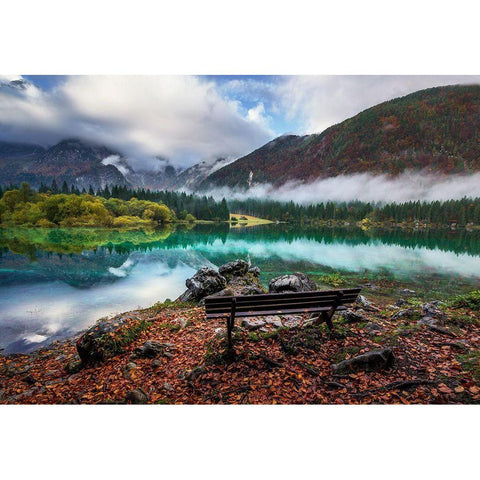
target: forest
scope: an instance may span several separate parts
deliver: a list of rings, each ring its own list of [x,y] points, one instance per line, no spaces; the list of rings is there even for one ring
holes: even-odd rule
[[[357,201],[336,203],[330,202],[306,205],[302,205],[291,202],[285,203],[276,201],[252,199],[228,201],[228,205],[231,211],[255,216],[275,221],[292,222],[298,222],[302,224],[315,224],[316,222],[333,221],[376,223],[388,224],[409,223],[423,223],[432,226],[439,226],[455,224],[463,226],[470,224],[475,225],[480,225],[480,198],[464,198],[459,200],[425,202],[415,201],[385,204],[367,203]]]
[[[185,220],[188,214],[193,215],[196,219],[203,220],[229,220],[229,212],[225,198],[219,202],[210,196],[200,196],[183,192],[167,191],[153,191],[141,188],[135,189],[124,186],[106,186],[102,189],[95,190],[90,186],[87,192],[84,188],[81,192],[74,184],[70,186],[64,181],[60,188],[54,179],[51,185],[46,185],[42,182],[38,190],[40,194],[50,192],[54,194],[60,193],[65,194],[74,194],[78,195],[87,193],[92,196],[102,197],[107,199],[112,198],[117,198],[123,200],[129,200],[132,198],[154,202],[158,202],[162,203],[175,212],[177,219],[181,220]],[[2,193],[0,186],[0,198]]]
[[[212,197],[169,191],[154,191],[115,186],[96,191],[80,192],[74,187],[69,188],[65,182],[60,189],[54,183],[49,187],[42,185],[37,192],[24,182],[19,188],[10,187],[4,191],[0,186],[0,220],[2,224],[51,227],[90,226],[122,227],[161,224],[179,221],[193,222],[197,220],[216,221],[228,221],[230,213],[246,214],[274,221],[298,224],[305,226],[317,226],[329,222],[353,223],[390,225],[407,224],[420,224],[431,227],[440,227],[454,224],[460,226],[480,226],[480,198],[464,198],[456,200],[426,202],[416,201],[386,204],[355,201],[349,202],[329,202],[305,205],[294,203],[260,199],[232,200],[228,202],[224,198],[219,202]]]
[[[84,188],[81,192],[75,186],[68,187],[65,181],[59,189],[55,181],[49,186],[42,184],[38,190],[32,189],[26,181],[19,187],[12,185],[4,189],[0,186],[0,222],[5,225],[21,225],[47,227],[60,226],[64,227],[85,226],[124,227],[161,224],[177,221],[193,222],[197,220],[223,221],[229,218],[229,212],[226,201],[218,202],[211,197],[190,195],[183,193],[162,191],[156,192],[142,189],[134,190],[123,187],[106,187],[95,192],[91,187],[87,193]]]

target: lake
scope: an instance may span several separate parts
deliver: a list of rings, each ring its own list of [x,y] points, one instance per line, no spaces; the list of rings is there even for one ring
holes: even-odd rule
[[[363,230],[355,228],[329,228],[317,229],[286,225],[266,225],[244,228],[231,228],[226,224],[216,224],[166,230],[136,231],[125,232],[89,229],[0,229],[0,346],[5,353],[30,352],[55,340],[66,338],[87,327],[103,316],[149,306],[157,302],[178,297],[185,289],[185,280],[203,265],[215,267],[240,257],[262,268],[261,281],[265,286],[272,277],[285,273],[301,271],[313,276],[316,281],[328,288],[329,274],[338,273],[346,286],[365,285],[365,295],[387,300],[402,296],[401,288],[413,289],[419,298],[433,299],[480,288],[480,231],[443,231]]]

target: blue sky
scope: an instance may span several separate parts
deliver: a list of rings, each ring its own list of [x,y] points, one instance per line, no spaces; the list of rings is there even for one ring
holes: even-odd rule
[[[0,76],[0,140],[36,143],[48,146],[68,137],[75,137],[107,146],[125,156],[132,165],[145,165],[157,162],[156,157],[168,158],[173,165],[185,168],[200,161],[221,158],[235,159],[247,154],[280,135],[290,133],[302,135],[321,132],[325,129],[381,102],[434,86],[471,83],[480,83],[480,76],[369,76],[365,75],[321,76],[94,76],[40,76],[36,75]],[[25,89],[15,88],[11,81],[22,78],[28,82]]]

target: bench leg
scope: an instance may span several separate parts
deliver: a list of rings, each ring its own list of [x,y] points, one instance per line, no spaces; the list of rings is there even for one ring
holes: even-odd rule
[[[236,311],[236,298],[233,298],[232,301],[230,318],[227,318],[227,332],[228,346],[228,350],[229,354],[234,354],[233,344],[232,337],[232,332],[234,327],[234,323]]]
[[[232,314],[231,316],[227,318],[227,331],[228,349],[229,351],[233,350],[232,332],[234,327],[234,317]]]
[[[322,317],[323,321],[327,324],[328,327],[331,331],[333,328],[333,323],[331,317],[333,316],[328,312],[322,312]]]

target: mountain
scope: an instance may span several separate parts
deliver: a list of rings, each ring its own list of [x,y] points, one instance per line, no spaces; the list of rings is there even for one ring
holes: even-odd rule
[[[232,159],[218,158],[210,161],[204,160],[182,171],[171,178],[167,188],[174,189],[184,189],[192,191],[195,191],[204,180],[212,173],[233,161]]]
[[[347,174],[364,173],[397,175],[406,170],[413,170],[444,174],[480,172],[480,85],[466,86],[450,86],[427,89],[374,106],[345,121],[331,127],[319,134],[301,136],[291,135],[279,137],[253,152],[210,174],[199,186],[199,191],[224,186],[245,188],[254,183],[270,183],[278,186],[290,181],[310,182],[317,179]]]
[[[102,163],[103,159],[116,155],[116,153],[103,146],[98,146],[74,139],[66,139],[47,149],[32,145],[0,143],[0,184],[18,183],[25,181],[36,187],[42,182],[49,184],[55,179],[58,185],[66,181],[69,186],[73,184],[79,188],[84,188],[88,189],[90,185],[95,189],[113,184],[120,185],[129,185],[124,176],[115,166]]]

